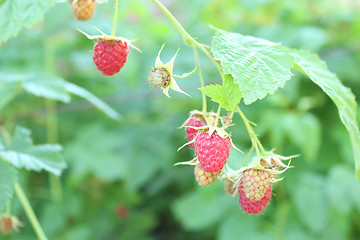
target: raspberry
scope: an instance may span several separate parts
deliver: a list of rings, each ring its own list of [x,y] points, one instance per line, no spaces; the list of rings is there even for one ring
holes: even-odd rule
[[[120,71],[127,59],[127,55],[129,54],[129,48],[126,42],[119,40],[105,40],[101,39],[94,45],[93,60],[99,71],[106,75],[110,76]]]
[[[217,179],[217,174],[218,176],[219,172],[214,172],[216,173],[211,172],[208,172],[204,171],[204,170],[198,162],[195,166],[194,171],[195,176],[196,180],[200,186],[207,186],[212,183]]]
[[[187,126],[191,126],[191,127],[186,127],[185,129],[186,133],[186,137],[189,142],[193,140],[197,134],[199,130],[198,129],[190,128],[193,127],[200,127],[205,126],[205,125],[204,121],[197,117],[193,116],[194,117],[190,117],[185,124]],[[194,148],[194,143],[191,143],[189,146],[193,148]]]
[[[203,169],[207,172],[217,172],[221,170],[224,166],[228,157],[229,157],[230,151],[231,143],[229,138],[223,138],[214,132],[211,136],[207,132],[203,132],[196,137],[195,142],[195,153]]]
[[[91,19],[95,10],[95,1],[93,0],[76,0],[72,5],[72,11],[75,18],[81,21],[85,21]]]
[[[270,179],[270,175],[268,172],[261,170],[252,169],[248,169],[243,172],[243,176],[241,180],[240,188],[242,188],[247,198],[251,201],[256,201],[261,200],[264,196],[268,189],[271,184]]]
[[[263,198],[257,201],[251,201],[247,198],[245,193],[243,189],[242,190],[240,186],[238,189],[239,195],[239,202],[243,210],[247,212],[249,214],[257,214],[263,211],[271,197],[272,193],[272,187],[270,184],[270,186],[267,190]]]

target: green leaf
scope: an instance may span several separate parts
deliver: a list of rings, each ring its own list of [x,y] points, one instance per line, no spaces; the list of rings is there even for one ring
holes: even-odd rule
[[[35,73],[13,74],[0,73],[0,84],[6,84],[5,87],[12,91],[12,94],[8,93],[4,96],[3,100],[0,96],[0,107],[2,107],[9,102],[8,98],[9,99],[19,91],[19,85],[27,92],[36,96],[40,97],[44,97],[49,99],[58,100],[67,103],[71,100],[70,93],[81,97],[85,99],[94,105],[101,110],[110,117],[115,120],[119,120],[121,116],[119,114],[103,101],[88,91],[82,88],[59,77],[45,74],[41,73]],[[1,94],[1,87],[0,92]]]
[[[223,85],[209,85],[199,89],[203,92],[213,101],[220,104],[222,107],[230,111],[233,111],[239,103],[241,99],[241,92],[239,87],[238,84],[234,84],[234,80],[232,76],[230,75],[225,75]]]
[[[327,226],[327,222],[329,213],[329,208],[325,188],[326,187],[324,179],[317,175],[311,174],[304,174],[300,180],[293,197],[294,197],[295,206],[298,213],[304,224],[313,231],[319,233]]]
[[[239,84],[244,100],[245,104],[250,104],[257,100],[263,98],[268,94],[273,94],[279,87],[283,87],[287,81],[291,76],[290,68],[292,67],[294,61],[293,57],[289,54],[287,49],[279,44],[261,39],[243,35],[236,33],[231,33],[218,29],[214,38],[213,38],[211,51],[215,59],[219,61],[225,73],[233,76],[236,84]]]
[[[4,0],[0,6],[0,42],[8,40],[9,38],[18,34],[23,28],[32,26],[43,18],[44,13],[51,7],[55,4],[56,0],[25,0],[27,1],[19,0]]]
[[[118,113],[114,110],[112,108],[99,98],[94,95],[85,89],[78,86],[72,83],[66,82],[66,83],[65,87],[68,92],[79,96],[85,99],[94,105],[105,113],[111,118],[115,120],[119,120],[121,117],[119,113]]]
[[[13,193],[13,188],[17,180],[17,173],[15,169],[10,165],[4,161],[0,161],[0,211],[1,213],[10,198],[12,197]]]
[[[207,228],[215,223],[220,220],[233,200],[226,195],[222,193],[222,185],[220,189],[213,185],[221,185],[216,182],[209,187],[205,189],[203,188],[190,192],[187,194],[178,198],[174,203],[173,207],[173,211],[176,218],[181,222],[185,229],[192,231],[198,231]]]
[[[31,131],[25,128],[21,127],[16,127],[14,134],[10,142],[7,146],[3,146],[0,150],[0,156],[5,160],[9,162],[14,166],[18,168],[24,168],[28,170],[32,170],[36,171],[45,170],[52,173],[56,175],[61,175],[62,170],[66,168],[66,165],[62,158],[60,154],[62,147],[57,144],[53,144],[33,145],[31,137]]]
[[[354,153],[356,173],[357,178],[360,179],[360,133],[356,118],[356,106],[357,106],[354,95],[349,88],[345,87],[337,77],[337,76],[329,71],[325,63],[315,54],[310,53],[306,51],[293,50],[289,53],[295,57],[295,69],[306,75],[326,93],[330,97],[337,107],[342,122],[349,133]]]

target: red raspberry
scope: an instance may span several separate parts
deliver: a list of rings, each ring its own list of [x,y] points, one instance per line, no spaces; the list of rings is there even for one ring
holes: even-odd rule
[[[95,10],[95,1],[93,0],[78,0],[72,4],[72,8],[73,14],[75,18],[81,21],[85,21],[91,19]]]
[[[207,172],[218,172],[223,168],[226,163],[227,158],[229,157],[230,151],[231,143],[229,138],[223,138],[215,133],[210,136],[207,132],[203,132],[196,137],[195,144],[195,153],[203,169]]]
[[[243,210],[244,210],[249,214],[257,214],[263,211],[271,197],[272,193],[272,187],[270,184],[270,186],[267,190],[263,198],[257,201],[251,201],[247,198],[245,193],[243,189],[240,187],[238,188],[239,196],[239,202]]]
[[[192,126],[190,127],[185,128],[186,133],[186,137],[189,142],[193,140],[198,132],[200,130],[192,128],[190,128],[193,127],[200,127],[205,126],[205,125],[204,121],[197,117],[190,117],[186,123],[184,124],[187,126]],[[191,143],[189,146],[193,148],[194,148],[194,143]]]
[[[242,188],[243,189],[246,196],[250,201],[257,201],[262,199],[266,193],[271,184],[270,180],[270,174],[267,172],[262,170],[252,169],[248,169],[243,172],[243,176],[241,180],[240,188]]]
[[[126,42],[119,40],[105,40],[101,39],[94,45],[93,60],[99,71],[106,75],[110,76],[120,71],[127,59],[127,55],[129,54],[129,48]]]
[[[194,171],[195,176],[196,180],[200,186],[207,186],[212,183],[216,180],[219,173],[220,172],[214,172],[216,173],[210,172],[208,172],[204,171],[204,170],[198,162],[195,166]]]

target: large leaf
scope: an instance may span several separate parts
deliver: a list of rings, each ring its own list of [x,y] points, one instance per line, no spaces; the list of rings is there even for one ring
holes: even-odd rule
[[[330,97],[337,107],[339,112],[340,118],[349,133],[354,153],[356,173],[357,178],[360,179],[360,133],[356,118],[356,106],[357,106],[354,95],[349,88],[345,87],[337,77],[337,76],[329,71],[325,63],[315,54],[310,53],[306,51],[292,50],[291,53],[295,58],[295,69],[306,75],[326,93]]]
[[[231,33],[218,29],[213,39],[211,52],[213,53],[215,59],[219,60],[224,72],[232,75],[242,91],[245,104],[250,104],[258,99],[262,99],[268,94],[273,94],[279,87],[283,87],[287,81],[291,76],[290,68],[292,67],[294,59],[287,51],[289,50],[279,44],[261,39],[243,35],[236,33]]]
[[[199,89],[203,92],[215,102],[220,104],[222,107],[230,111],[233,111],[239,103],[241,99],[241,92],[239,87],[238,84],[234,84],[234,80],[232,76],[230,75],[225,75],[223,85],[209,85]]]
[[[30,27],[42,19],[44,14],[49,8],[55,4],[56,0],[4,0],[0,6],[0,42],[8,40],[9,38],[18,34],[22,29],[26,27]]]
[[[10,142],[7,146],[1,146],[0,151],[0,157],[9,162],[14,166],[18,168],[24,168],[28,170],[34,170],[36,171],[45,170],[52,173],[56,175],[61,175],[62,170],[66,168],[66,165],[60,153],[62,149],[61,145],[55,144],[33,145],[31,137],[31,131],[25,128],[21,127],[16,127],[14,134]]]
[[[17,180],[17,173],[15,169],[10,165],[4,161],[0,161],[0,211],[1,213],[7,202],[12,196],[13,194],[13,188]]]
[[[44,97],[49,99],[58,100],[66,103],[70,102],[71,98],[70,94],[76,95],[85,99],[94,105],[105,113],[110,117],[116,120],[120,119],[120,115],[103,101],[88,91],[81,87],[67,81],[59,77],[45,74],[37,73],[11,74],[0,73],[0,84],[6,84],[5,87],[7,87],[9,91],[18,91],[18,87],[19,85],[27,92],[36,96],[40,97]],[[4,102],[5,105],[8,101],[6,100],[13,95],[8,92],[9,97],[5,96],[3,101],[0,96],[0,107],[2,107],[1,103]],[[1,94],[1,87],[0,92]]]

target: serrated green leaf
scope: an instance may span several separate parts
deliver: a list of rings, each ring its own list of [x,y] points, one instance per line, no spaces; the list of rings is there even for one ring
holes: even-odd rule
[[[13,188],[17,180],[17,174],[16,169],[7,163],[3,161],[0,161],[0,211],[1,213],[10,198],[12,197],[13,193]]]
[[[199,89],[203,92],[213,101],[220,104],[222,107],[230,111],[233,111],[239,103],[241,99],[241,93],[238,85],[234,84],[234,80],[232,76],[230,75],[225,75],[223,85],[209,85],[205,87]]]
[[[234,83],[234,78],[230,75],[225,75],[223,85],[223,89],[224,95],[226,99],[226,103],[224,106],[224,108],[230,111],[233,111],[237,106],[240,102],[242,95],[240,90],[239,85]]]
[[[61,175],[62,170],[66,168],[66,165],[62,158],[60,154],[62,147],[57,144],[53,144],[33,145],[31,137],[31,131],[25,128],[21,127],[16,127],[14,134],[9,144],[0,150],[0,156],[5,160],[9,162],[14,166],[18,168],[24,168],[28,170],[32,170],[37,171],[45,170],[52,173],[56,175]]]
[[[25,0],[27,1],[19,0],[5,0],[0,6],[0,42],[8,40],[9,38],[18,34],[23,28],[30,27],[42,19],[44,14],[49,8],[55,4],[56,0]]]
[[[219,105],[223,105],[225,104],[224,99],[224,95],[223,88],[221,85],[217,85],[218,84],[214,85],[209,85],[202,88],[198,88],[207,96],[210,97],[212,101],[221,104]]]
[[[213,39],[211,51],[215,59],[219,61],[225,73],[233,76],[236,84],[239,84],[244,100],[245,104],[250,104],[258,99],[262,99],[268,94],[273,94],[279,87],[283,87],[290,78],[291,74],[290,68],[292,67],[294,61],[293,57],[289,54],[287,49],[279,44],[261,39],[243,35],[236,33],[232,33],[217,29],[217,33]]]
[[[332,100],[335,104],[337,106],[340,118],[349,133],[354,153],[356,173],[357,178],[360,179],[360,133],[356,118],[356,106],[357,106],[354,95],[349,88],[345,87],[337,77],[337,76],[329,71],[325,63],[315,54],[310,53],[306,51],[295,50],[291,50],[291,54],[295,59],[295,69],[306,75],[326,93]]]

